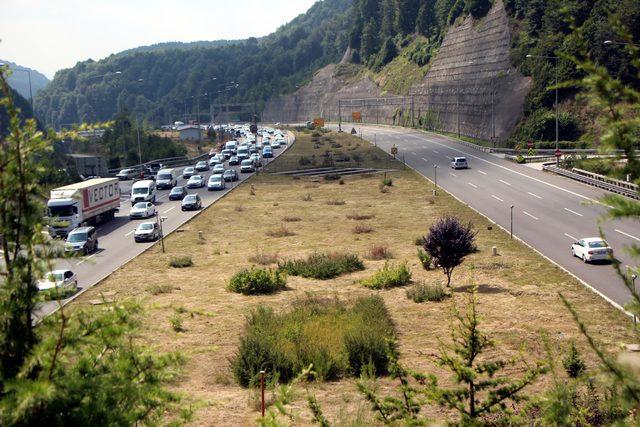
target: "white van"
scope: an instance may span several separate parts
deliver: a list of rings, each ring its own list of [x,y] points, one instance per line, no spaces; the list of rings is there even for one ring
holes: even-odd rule
[[[170,189],[177,185],[177,172],[172,168],[165,169],[159,170],[156,176],[156,187],[159,189]]]
[[[139,202],[148,202],[155,203],[156,197],[156,187],[154,181],[150,180],[144,180],[135,182],[132,186],[131,193],[131,204],[133,205]]]
[[[225,149],[227,149],[232,150],[235,155],[237,148],[237,141],[228,141],[225,145]]]

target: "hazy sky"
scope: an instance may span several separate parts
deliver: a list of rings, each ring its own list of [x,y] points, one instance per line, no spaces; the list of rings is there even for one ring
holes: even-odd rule
[[[167,41],[189,41],[244,38],[267,35],[299,14],[305,12],[316,0],[0,0],[0,58],[36,69],[51,78],[58,69],[71,67],[77,62],[91,58],[97,60],[125,49]]]

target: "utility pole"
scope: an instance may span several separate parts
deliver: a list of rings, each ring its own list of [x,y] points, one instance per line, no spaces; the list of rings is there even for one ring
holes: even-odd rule
[[[341,99],[338,100],[339,118],[339,132],[342,132],[342,126],[341,128],[342,123],[341,108]]]

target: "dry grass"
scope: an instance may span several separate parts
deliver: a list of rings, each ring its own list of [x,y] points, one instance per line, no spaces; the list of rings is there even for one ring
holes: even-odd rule
[[[393,190],[381,198],[377,185],[380,178],[375,176],[353,179],[345,187],[333,182],[324,183],[314,190],[315,201],[300,203],[301,197],[308,191],[303,180],[265,174],[251,179],[256,196],[249,195],[248,182],[182,227],[184,231],[166,236],[166,255],[156,245],[78,298],[74,305],[88,305],[102,293],[113,292],[116,299],[136,299],[147,309],[139,338],[159,352],[179,350],[186,358],[184,373],[172,387],[185,395],[185,404],[195,408],[193,425],[254,425],[259,415],[255,406],[248,406],[254,392],[239,387],[230,381],[229,359],[235,352],[247,313],[261,305],[283,310],[308,293],[331,298],[351,299],[375,292],[358,283],[383,267],[384,261],[366,261],[366,270],[324,281],[293,277],[288,278],[286,291],[264,296],[246,296],[228,292],[225,287],[233,273],[251,265],[247,258],[259,248],[266,253],[278,253],[282,259],[303,258],[315,252],[334,252],[367,253],[373,245],[382,242],[391,247],[398,262],[407,261],[416,283],[442,281],[441,270],[424,271],[416,255],[415,236],[425,234],[433,220],[444,215],[456,215],[464,222],[471,221],[478,231],[477,242],[479,250],[454,271],[450,301],[416,304],[407,300],[406,289],[394,287],[381,294],[398,329],[401,360],[408,368],[438,375],[444,384],[450,381],[429,355],[437,352],[440,340],[448,341],[452,303],[460,304],[467,290],[474,284],[479,286],[479,310],[483,327],[498,344],[498,352],[505,358],[524,354],[528,362],[547,357],[540,333],[544,329],[549,341],[549,348],[562,350],[575,340],[590,369],[599,364],[557,294],[561,291],[579,312],[593,336],[610,353],[618,352],[621,343],[636,341],[629,320],[571,277],[495,227],[488,231],[489,222],[440,190],[434,204],[425,204],[433,185],[411,171],[393,172]],[[357,391],[353,379],[308,385],[334,425],[347,425],[356,417],[362,417],[364,425],[375,424],[368,405]],[[355,236],[342,208],[325,204],[338,190],[354,211],[373,215],[368,221],[377,232]],[[273,228],[271,218],[300,217],[295,236],[281,239],[266,238],[265,234]],[[169,258],[187,253],[192,254],[194,265],[186,273],[199,280],[185,280],[185,271],[168,267]],[[294,411],[300,414],[299,425],[311,425],[304,392],[299,392],[292,402]],[[193,314],[180,316],[182,333],[176,334],[169,325],[179,305]],[[149,282],[162,286],[180,283],[180,289],[153,295],[146,290]],[[421,412],[435,419],[444,419],[448,413],[430,406]],[[524,393],[530,393],[551,385],[552,379],[547,375]],[[197,230],[206,230],[217,239],[198,245]],[[243,205],[252,215],[236,215],[233,208]],[[386,392],[397,384],[384,379],[380,388]],[[495,258],[490,255],[492,246],[497,246],[501,255]]]
[[[352,232],[355,234],[366,234],[371,233],[375,230],[370,225],[366,224],[358,224],[353,228]]]
[[[248,258],[248,261],[255,264],[264,265],[268,265],[275,264],[279,261],[279,257],[277,253],[268,253],[258,252]]]
[[[337,199],[327,200],[326,204],[330,206],[341,206],[346,204],[346,201]]]
[[[367,259],[374,260],[387,260],[393,258],[393,254],[389,248],[385,245],[375,245],[367,252]]]
[[[375,215],[371,214],[362,214],[355,213],[351,214],[348,214],[347,217],[349,219],[359,221],[363,220],[367,220],[371,219],[375,217]]]
[[[236,206],[235,205],[234,211],[237,212],[243,212],[245,210],[244,206],[240,205]]]
[[[287,237],[296,235],[296,233],[288,229],[286,226],[283,225],[278,228],[272,229],[267,231],[266,234],[267,236],[272,237],[278,238],[283,237]]]
[[[303,219],[297,216],[285,216],[284,218],[283,216],[283,221],[286,222],[299,222]]]

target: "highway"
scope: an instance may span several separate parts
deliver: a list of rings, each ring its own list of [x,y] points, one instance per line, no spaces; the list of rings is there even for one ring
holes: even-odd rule
[[[54,312],[61,304],[65,304],[85,290],[95,285],[118,268],[144,251],[152,245],[161,243],[138,243],[134,241],[133,233],[138,224],[145,221],[154,221],[155,217],[147,220],[130,220],[128,216],[131,205],[129,196],[133,181],[120,181],[121,196],[120,209],[114,220],[102,224],[97,227],[99,246],[98,250],[87,256],[54,260],[54,269],[67,268],[75,272],[78,277],[79,292],[64,301],[51,301],[40,304],[34,315],[36,320]],[[162,226],[165,237],[196,215],[199,211],[190,211],[182,212],[181,207],[181,201],[168,201],[169,190],[158,190],[155,206],[160,216],[166,218]],[[254,174],[240,173],[240,166],[229,166],[225,163],[226,169],[233,168],[238,172],[239,180],[235,182],[227,182],[225,191],[208,191],[206,187],[198,189],[188,189],[189,194],[197,193],[201,196],[203,209],[211,205],[238,186]],[[286,136],[288,146],[274,150],[274,158],[262,159],[263,166],[271,162],[290,146],[293,140],[290,134]],[[186,180],[180,175],[185,166],[176,168],[180,173],[177,185],[186,185]],[[204,175],[207,181],[212,171],[198,173]]]
[[[437,170],[437,185],[506,229],[510,229],[510,206],[513,205],[513,234],[580,279],[616,305],[623,306],[630,298],[630,294],[610,264],[586,264],[571,255],[571,244],[579,238],[598,236],[598,220],[607,209],[597,201],[608,192],[567,179],[508,161],[498,156],[468,147],[446,136],[407,129],[356,124],[356,129],[370,142],[376,141],[378,146],[389,152],[394,144],[398,147],[398,156],[419,173],[433,181]],[[640,223],[628,220],[604,222],[603,229],[607,240],[624,267],[628,266],[637,267],[622,247],[640,243]],[[451,157],[464,156],[468,160],[469,170],[453,170],[450,166]],[[353,125],[343,123],[343,130],[350,131]]]

